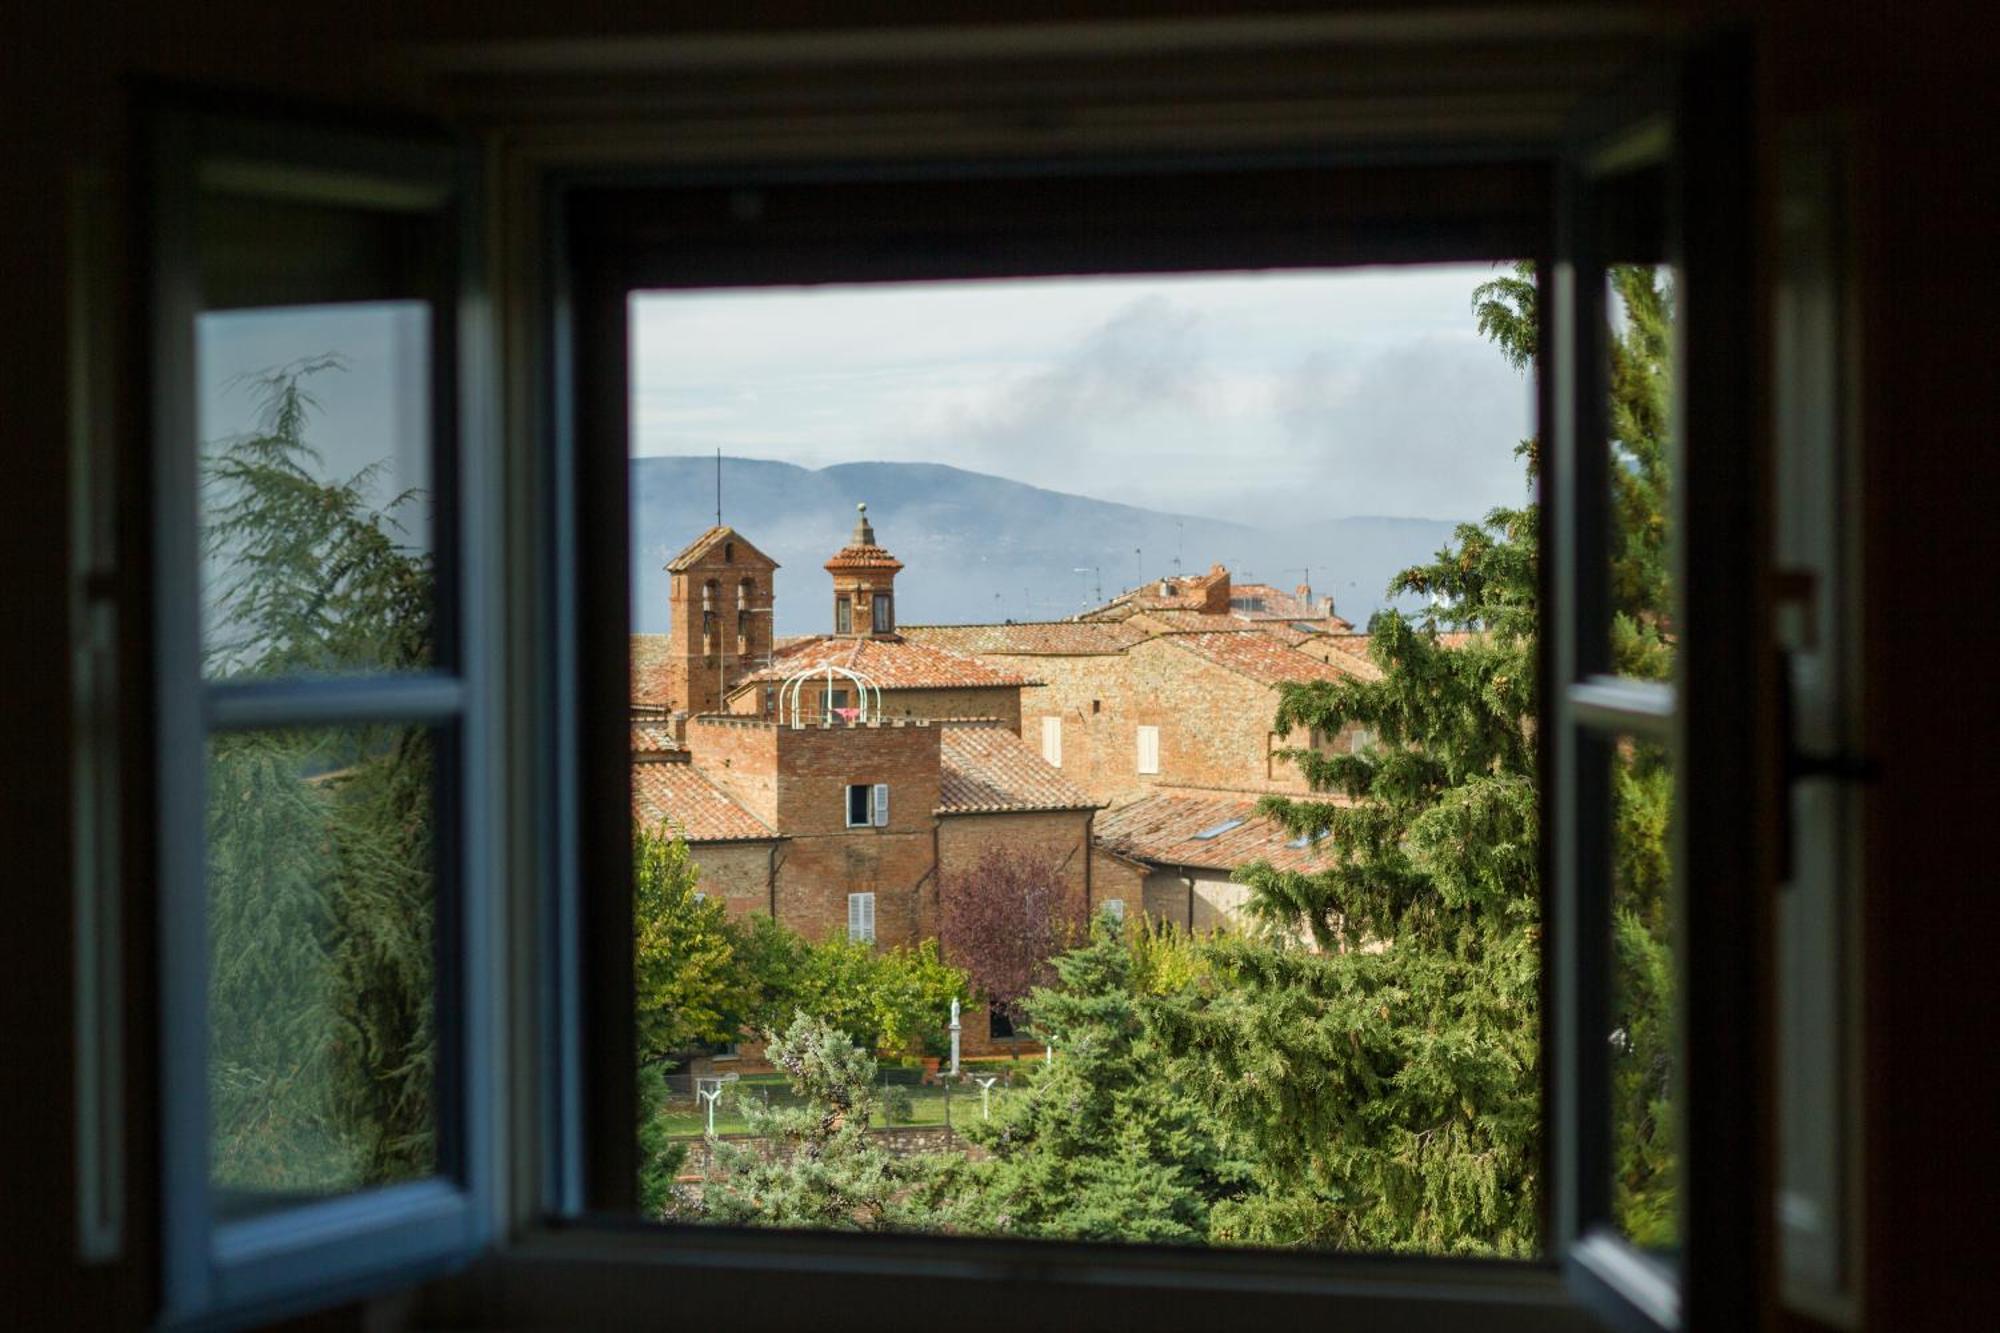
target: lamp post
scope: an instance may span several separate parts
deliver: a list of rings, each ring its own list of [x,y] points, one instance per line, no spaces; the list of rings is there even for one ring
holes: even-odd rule
[[[949,1029],[950,1037],[950,1074],[954,1079],[959,1075],[961,1038],[960,1003],[956,996],[951,1000]]]

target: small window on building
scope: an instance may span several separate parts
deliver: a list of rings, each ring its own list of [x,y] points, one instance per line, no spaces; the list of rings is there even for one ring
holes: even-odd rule
[[[852,602],[847,596],[840,596],[835,600],[835,634],[852,634]]]
[[[874,943],[876,938],[875,913],[875,892],[862,892],[848,894],[848,937],[850,941]]]
[[[893,630],[892,597],[886,593],[877,593],[873,595],[871,629],[878,634]]]
[[[1103,899],[1100,908],[1101,912],[1112,919],[1115,923],[1123,924],[1125,917],[1125,900],[1114,898]]]
[[[1141,774],[1158,774],[1160,770],[1159,745],[1159,728],[1155,726],[1138,726],[1137,731],[1137,772]]]
[[[866,784],[852,784],[846,788],[846,822],[849,827],[860,827],[869,825],[872,821],[871,808],[871,787]]]
[[[733,542],[726,542],[724,549],[724,557],[725,563],[733,563],[734,557],[734,547]]]
[[[1093,714],[1099,714],[1101,711],[1101,700],[1092,699],[1091,710]]]
[[[1060,716],[1048,716],[1041,719],[1041,753],[1046,762],[1055,767],[1060,768],[1062,764],[1062,733]]]
[[[776,693],[776,685],[766,684],[764,688],[764,713],[767,717],[775,715]]]
[[[1004,1007],[996,1003],[989,1006],[989,1035],[991,1039],[1010,1039],[1016,1036],[1014,1026]]]

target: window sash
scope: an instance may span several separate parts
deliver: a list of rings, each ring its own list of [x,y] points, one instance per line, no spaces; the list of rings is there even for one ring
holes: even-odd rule
[[[1057,716],[1046,716],[1041,721],[1042,758],[1053,767],[1060,768],[1062,764],[1062,741],[1061,718]]]
[[[1143,775],[1154,775],[1160,772],[1159,747],[1159,727],[1143,725],[1136,729],[1136,772]]]
[[[301,121],[231,119],[182,102],[161,102],[148,109],[145,189],[152,206],[146,265],[151,294],[152,649],[159,891],[161,1115],[161,1189],[163,1302],[167,1319],[263,1317],[324,1302],[327,1290],[362,1291],[464,1261],[492,1231],[492,1097],[487,1050],[494,1032],[487,886],[497,866],[486,847],[495,796],[487,698],[493,580],[483,553],[493,548],[492,461],[476,455],[479,365],[485,355],[472,210],[477,174],[456,148],[430,134],[355,133]],[[196,212],[203,187],[220,181],[232,197],[302,201],[419,216],[434,234],[446,280],[432,302],[437,667],[427,673],[209,682],[202,674],[195,325],[203,304]],[[435,931],[437,940],[436,1169],[431,1176],[222,1221],[215,1216],[210,1170],[206,800],[208,737],[248,728],[328,727],[361,722],[426,725],[438,734]]]

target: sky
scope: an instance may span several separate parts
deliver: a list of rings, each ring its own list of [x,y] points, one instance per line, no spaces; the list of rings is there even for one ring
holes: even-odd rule
[[[419,301],[389,301],[204,313],[196,328],[198,434],[208,449],[259,429],[266,398],[258,380],[282,369],[331,356],[339,363],[301,376],[301,388],[314,400],[304,436],[318,457],[313,469],[320,480],[346,481],[372,468],[364,489],[378,507],[409,490],[427,494],[431,488],[429,308]],[[398,507],[397,517],[412,545],[427,544],[430,504],[421,502]]]
[[[1532,384],[1475,331],[1470,293],[1498,270],[1485,264],[1294,273],[1024,280],[637,294],[632,301],[633,452],[644,455],[709,454],[779,460],[811,467],[862,461],[935,461],[1075,494],[1249,523],[1298,523],[1329,515],[1471,519],[1526,495],[1514,446],[1531,432]]]

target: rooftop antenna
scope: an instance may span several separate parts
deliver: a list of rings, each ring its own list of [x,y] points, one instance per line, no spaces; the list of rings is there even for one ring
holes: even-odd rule
[[[1136,580],[1135,587],[1143,585],[1145,581],[1143,570],[1143,561],[1142,548],[1135,547],[1135,560]]]
[[[722,460],[721,451],[718,446],[716,453],[715,479],[716,485],[716,525],[719,529],[722,525]]]
[[[1176,554],[1174,560],[1174,567],[1177,575],[1182,571],[1182,558],[1184,543],[1184,522],[1177,520],[1176,525],[1177,533]]]

